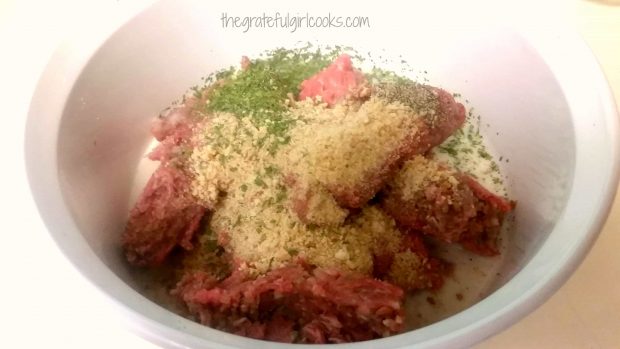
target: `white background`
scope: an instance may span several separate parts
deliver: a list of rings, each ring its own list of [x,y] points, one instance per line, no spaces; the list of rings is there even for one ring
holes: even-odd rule
[[[23,157],[23,138],[26,114],[33,89],[48,59],[61,38],[86,24],[79,14],[90,12],[125,13],[127,7],[140,6],[138,2],[102,1],[98,2],[38,1],[0,1],[0,100],[3,106],[0,150],[2,154],[0,202],[3,242],[0,255],[2,288],[0,300],[0,348],[132,348],[136,349],[157,348],[148,342],[126,331],[119,322],[113,309],[104,297],[77,273],[56,247],[37,214],[27,186]]]
[[[27,185],[23,159],[23,138],[25,118],[33,88],[48,59],[60,40],[88,23],[83,13],[100,13],[113,16],[142,5],[146,1],[10,1],[0,0],[0,100],[3,112],[0,133],[0,148],[2,163],[0,167],[0,206],[3,241],[0,256],[0,273],[2,282],[0,301],[0,348],[13,348],[156,348],[151,344],[125,330],[107,300],[75,271],[59,252],[38,216]],[[482,344],[480,348],[513,347],[620,348],[620,284],[617,278],[620,273],[620,263],[615,256],[620,248],[619,226],[620,208],[616,204],[601,237],[582,266],[569,282],[545,305],[510,329]],[[599,58],[618,97],[620,93],[620,8],[607,7],[583,0],[546,1],[543,9],[539,1],[537,9],[555,17],[564,15],[585,37]]]

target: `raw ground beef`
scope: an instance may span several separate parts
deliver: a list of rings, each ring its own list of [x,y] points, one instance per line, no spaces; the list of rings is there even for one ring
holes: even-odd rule
[[[248,337],[285,342],[314,343],[338,343],[373,339],[397,333],[403,329],[403,290],[396,286],[368,277],[331,269],[312,268],[297,264],[277,269],[257,278],[251,278],[239,270],[223,281],[219,281],[205,272],[190,273],[181,280],[173,292],[186,303],[191,313],[195,314],[201,323],[212,327]]]
[[[184,169],[187,156],[191,150],[190,140],[196,119],[191,115],[191,107],[194,101],[189,100],[181,107],[173,109],[166,118],[157,119],[154,123],[151,132],[160,143],[149,155],[150,159],[162,162],[158,169],[154,172],[130,213],[129,219],[122,237],[123,245],[128,261],[136,266],[152,266],[160,264],[176,245],[186,249],[192,249],[192,238],[206,212],[206,208],[197,204],[190,192],[191,179]]]
[[[424,154],[432,148],[442,143],[459,128],[462,126],[466,118],[466,111],[463,105],[455,100],[452,94],[442,89],[432,87],[431,89],[436,93],[438,100],[438,104],[434,118],[423,117],[419,119],[418,128],[419,135],[415,140],[415,144],[407,148],[410,151],[403,156],[408,159],[417,154]]]
[[[474,179],[468,175],[463,175],[463,180],[473,192],[477,200],[477,214],[475,218],[470,220],[469,227],[463,235],[460,241],[465,248],[480,255],[491,256],[499,254],[497,243],[497,239],[501,231],[503,221],[506,214],[514,209],[516,205],[515,201],[510,201],[502,197],[496,195],[490,192]]]
[[[437,110],[438,117],[432,122],[422,116],[417,119],[417,131],[409,135],[388,159],[385,163],[378,167],[377,171],[367,174],[366,180],[351,187],[340,186],[328,188],[334,198],[342,207],[353,208],[361,207],[374,197],[377,193],[405,161],[416,155],[425,153],[435,146],[440,144],[462,125],[465,120],[465,110],[463,105],[455,101],[452,95],[443,90],[437,89],[439,97],[439,106]]]
[[[342,54],[331,63],[328,67],[311,77],[305,80],[301,84],[301,90],[299,96],[299,100],[304,100],[307,98],[312,98],[321,97],[321,100],[331,106],[346,98],[361,99],[368,97],[370,93],[367,82],[362,72],[353,67],[350,56],[346,54]]]
[[[452,95],[442,89],[432,88],[437,97],[438,104],[434,113],[435,117],[431,118],[412,115],[416,120],[416,131],[408,135],[404,140],[382,164],[377,164],[376,170],[366,173],[364,180],[354,185],[334,185],[326,188],[338,205],[343,208],[360,208],[375,196],[406,160],[416,155],[426,153],[432,148],[440,144],[462,125],[465,120],[465,107],[460,103],[456,102]],[[289,174],[286,183],[292,188],[291,192],[297,194],[293,199],[293,209],[298,217],[304,222],[308,221],[307,216],[308,201],[314,196],[323,195],[324,188],[309,188],[302,190],[296,187],[295,175]],[[320,224],[313,221],[309,223]]]
[[[192,249],[192,238],[206,210],[204,207],[197,205],[189,192],[190,180],[181,170],[171,166],[161,165],[151,177],[131,212],[122,240],[127,259],[130,263],[139,266],[153,266],[161,263],[174,247],[178,245],[185,249]]]
[[[148,156],[152,161],[159,161],[163,164],[167,164],[171,163],[179,167],[185,167],[185,162],[193,147],[191,140],[194,129],[199,122],[199,118],[193,114],[193,108],[195,104],[201,102],[193,98],[188,98],[183,105],[172,109],[165,117],[159,117],[151,124],[151,132],[155,138],[159,143]]]
[[[435,257],[431,256],[420,234],[409,230],[404,236],[400,246],[400,250],[395,253],[378,253],[373,256],[373,276],[380,279],[388,281],[397,285],[407,291],[413,291],[426,289],[437,290],[443,286],[445,275],[449,272],[450,266],[447,262]],[[404,267],[394,264],[402,260],[402,256],[414,256],[418,263],[406,265],[408,272],[404,272],[396,269]]]
[[[383,206],[386,212],[391,216],[403,227],[429,235],[450,243],[457,242],[462,244],[466,248],[480,255],[491,256],[499,254],[497,240],[505,214],[514,209],[514,203],[509,201],[490,192],[483,187],[475,180],[467,175],[444,168],[440,171],[451,174],[447,176],[438,176],[434,174],[427,176],[425,185],[409,199],[404,199],[403,188],[396,185],[388,185],[383,196]]]

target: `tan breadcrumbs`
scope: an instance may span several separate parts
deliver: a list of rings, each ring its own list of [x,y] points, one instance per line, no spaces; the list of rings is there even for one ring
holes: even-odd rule
[[[287,117],[295,121],[289,132],[291,142],[273,153],[265,145],[273,141],[265,128],[257,127],[247,118],[239,118],[229,113],[214,113],[209,115],[194,139],[196,146],[190,159],[190,168],[193,174],[192,193],[214,210],[209,228],[228,239],[226,249],[243,262],[243,266],[256,273],[263,273],[300,257],[313,264],[324,267],[337,267],[369,274],[373,268],[373,252],[396,253],[402,237],[393,220],[374,207],[366,207],[360,212],[347,218],[350,212],[339,207],[323,185],[309,189],[318,183],[323,184],[343,182],[352,184],[363,178],[363,174],[385,159],[414,127],[411,108],[399,103],[389,103],[379,99],[371,99],[363,104],[340,104],[332,108],[309,101],[295,103],[289,110]],[[304,224],[291,209],[291,194],[284,184],[286,172],[309,174],[295,190],[305,191],[308,208],[308,220],[321,225]]]
[[[232,191],[241,187],[254,176],[259,176],[261,171],[264,172],[272,161],[272,156],[264,147],[260,147],[259,143],[265,144],[272,136],[268,134],[265,127],[257,127],[247,118],[238,118],[229,113],[216,113],[208,116],[209,121],[203,125],[201,131],[197,132],[194,141],[196,145],[190,160],[190,169],[194,177],[192,192],[205,206],[212,207],[217,203],[220,193]]]
[[[338,227],[315,227],[303,224],[296,217],[283,207],[277,205],[264,205],[274,194],[270,189],[262,193],[258,191],[252,193],[250,198],[240,195],[227,196],[215,212],[211,222],[212,229],[229,234],[229,247],[234,253],[236,257],[246,262],[245,266],[260,273],[283,266],[298,256],[312,264],[323,267],[335,267],[370,274],[373,267],[373,253],[379,247],[393,251],[398,249],[401,236],[393,220],[374,207],[365,208],[357,217],[352,218],[352,222]]]
[[[422,257],[410,251],[395,253],[388,275],[388,279],[395,284],[405,288],[415,289],[428,287],[429,285],[421,284],[425,281],[421,277],[422,274],[415,272],[423,268],[425,262]]]
[[[360,106],[343,104],[330,109],[323,105],[316,105],[309,101],[297,103],[291,111],[294,115],[298,115],[301,121],[291,132],[291,141],[284,151],[283,163],[292,173],[307,175],[302,180],[312,179],[327,187],[342,186],[353,186],[364,182],[368,173],[376,172],[394,152],[407,136],[415,132],[415,119],[410,108],[402,103],[387,103],[384,99],[372,98]]]
[[[349,213],[347,209],[340,207],[334,198],[325,187],[318,185],[316,181],[306,180],[297,180],[296,185],[288,189],[291,200],[299,200],[305,202],[306,207],[304,216],[302,220],[306,223],[310,223],[322,226],[338,226],[343,224]],[[295,213],[300,215],[300,210]]]
[[[400,170],[388,184],[392,188],[401,193],[401,196],[404,201],[414,200],[418,194],[424,190],[430,183],[437,182],[444,182],[455,187],[459,185],[458,181],[454,176],[454,172],[442,167],[440,163],[435,161],[430,160],[422,156],[418,155],[407,161]]]

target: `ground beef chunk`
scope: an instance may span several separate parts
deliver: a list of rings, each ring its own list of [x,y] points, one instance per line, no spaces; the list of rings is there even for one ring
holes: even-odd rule
[[[177,244],[187,250],[192,248],[192,238],[200,223],[207,209],[197,204],[190,192],[191,179],[185,169],[187,159],[192,150],[191,139],[194,125],[198,122],[198,118],[192,114],[192,107],[197,101],[189,99],[181,106],[173,109],[163,118],[156,119],[151,130],[155,138],[161,142],[149,155],[150,159],[162,162],[152,175],[131,212],[122,239],[127,259],[132,264],[139,266],[152,266],[160,264]]]
[[[241,60],[240,65],[242,71],[246,71],[250,68],[252,64],[250,59],[246,56],[242,56]]]
[[[153,266],[161,263],[174,247],[178,245],[187,250],[192,248],[191,240],[206,210],[203,206],[197,205],[189,192],[190,180],[184,172],[174,167],[161,165],[151,177],[133,209],[131,210],[129,219],[122,238],[127,259],[132,264],[139,266]]]
[[[373,275],[378,278],[388,281],[397,285],[408,291],[412,291],[426,289],[436,290],[441,288],[444,282],[444,277],[447,273],[449,269],[449,264],[441,259],[431,256],[423,240],[422,236],[418,233],[411,231],[405,234],[400,245],[400,249],[396,253],[392,252],[380,253],[374,255],[373,266]]]
[[[437,104],[433,110],[429,111],[432,115],[421,113],[422,117],[419,120],[419,135],[415,140],[415,144],[409,148],[411,153],[405,155],[406,158],[410,158],[414,155],[419,154],[423,154],[443,142],[459,128],[465,123],[466,114],[465,107],[460,103],[456,101],[450,93],[442,89],[431,87],[432,91],[437,95]]]
[[[470,220],[477,215],[475,196],[466,184],[461,181],[458,174],[434,161],[425,158],[417,155],[413,160],[407,162],[402,169],[387,186],[383,202],[384,208],[398,223],[409,228],[437,237],[448,242],[457,242],[468,228]]]
[[[464,123],[466,116],[465,107],[454,99],[450,93],[442,89],[410,81],[406,80],[397,82],[385,82],[374,85],[372,91],[373,95],[392,103],[396,102],[408,106],[418,117],[416,121],[416,131],[399,150],[398,157],[404,161],[416,155],[425,153],[445,140]]]
[[[513,209],[514,203],[491,193],[470,177],[448,168],[444,165],[417,155],[416,157],[405,164],[401,170],[388,184],[384,191],[383,204],[384,210],[403,227],[429,235],[450,243],[459,242],[466,248],[481,255],[490,256],[498,254],[497,239],[505,214]]]
[[[194,103],[193,100],[188,100],[188,105],[184,105],[170,109],[166,114],[154,120],[151,126],[151,132],[156,139],[161,142],[168,138],[172,138],[178,142],[187,139],[191,136],[191,127],[193,123],[191,115],[191,105]]]
[[[505,215],[514,209],[516,205],[515,201],[510,201],[502,197],[496,195],[490,192],[474,179],[467,175],[463,175],[462,179],[473,192],[477,200],[476,206],[477,210],[476,217],[471,220],[468,228],[461,238],[460,243],[469,250],[478,254],[486,256],[491,256],[499,254],[497,243],[497,238],[499,235]]]
[[[367,98],[370,94],[370,89],[366,80],[362,72],[353,67],[350,56],[346,54],[342,54],[337,58],[326,68],[315,75],[305,80],[301,84],[301,90],[299,96],[300,101],[301,99],[321,97],[321,100],[331,106],[346,98],[361,99]]]
[[[313,268],[296,264],[271,271],[257,278],[251,278],[239,270],[223,281],[219,281],[205,272],[197,272],[186,275],[172,292],[181,298],[187,305],[191,313],[195,314],[201,323],[212,327],[248,337],[285,342],[314,343],[338,343],[373,339],[397,333],[403,329],[403,290],[396,286],[368,277],[329,269]]]
[[[195,127],[200,121],[200,117],[194,113],[193,106],[202,102],[194,98],[187,98],[184,104],[168,111],[165,115],[155,119],[151,126],[151,132],[156,139],[160,142],[148,156],[152,161],[159,161],[163,164],[172,164],[178,167],[185,167],[185,163],[193,148],[192,137]]]
[[[438,109],[439,116],[432,121],[425,117],[418,117],[417,122],[417,132],[410,134],[385,162],[374,172],[368,173],[367,180],[352,187],[337,186],[329,188],[336,201],[343,207],[358,208],[366,204],[384,185],[404,161],[416,155],[425,153],[435,146],[440,144],[465,122],[465,110],[462,104],[455,102],[451,95],[444,91],[437,89],[440,103]]]
[[[347,211],[342,209],[355,209],[361,207],[374,197],[377,193],[402,165],[404,161],[416,155],[423,154],[441,143],[462,125],[465,120],[465,109],[463,105],[455,101],[453,97],[446,91],[436,88],[413,83],[399,86],[399,94],[393,96],[396,92],[386,93],[387,86],[382,90],[375,91],[379,97],[391,102],[397,102],[410,106],[412,111],[411,118],[415,120],[415,124],[400,144],[390,150],[389,154],[378,163],[371,164],[363,170],[362,179],[352,185],[339,183],[321,184],[317,182],[308,185],[298,181],[292,180],[287,181],[292,193],[293,210],[302,221],[318,225],[327,225],[320,221],[309,219],[313,214],[311,208],[337,205],[342,208],[338,215],[334,215],[332,223],[339,223],[346,217]],[[342,139],[335,137],[333,146],[329,148],[336,152],[340,151]],[[288,174],[289,178],[308,177],[303,174],[295,173]],[[346,160],[339,165],[346,171],[349,167]],[[411,100],[420,97],[423,101]],[[311,205],[312,201],[322,205]],[[333,200],[324,196],[332,195]],[[377,148],[385,145],[377,143]],[[411,92],[406,93],[402,90]]]

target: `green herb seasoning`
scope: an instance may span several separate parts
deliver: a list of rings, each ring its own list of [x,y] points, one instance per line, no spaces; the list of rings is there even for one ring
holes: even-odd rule
[[[276,153],[278,145],[287,143],[291,139],[285,134],[295,122],[287,112],[286,100],[292,92],[294,98],[299,92],[299,86],[303,80],[315,74],[328,65],[338,55],[339,49],[323,52],[319,49],[312,51],[307,47],[292,50],[278,49],[266,53],[265,57],[252,60],[247,70],[233,70],[229,69],[216,74],[216,79],[223,79],[209,93],[206,111],[211,112],[229,112],[240,118],[250,117],[254,125],[258,127],[265,127],[269,136],[274,136],[275,143],[268,144],[270,153]],[[264,146],[266,140],[262,140],[258,146]]]
[[[404,76],[398,74],[392,71],[385,70],[377,67],[373,67],[370,72],[365,74],[366,79],[374,86],[375,85],[385,83],[414,83],[414,81]]]

